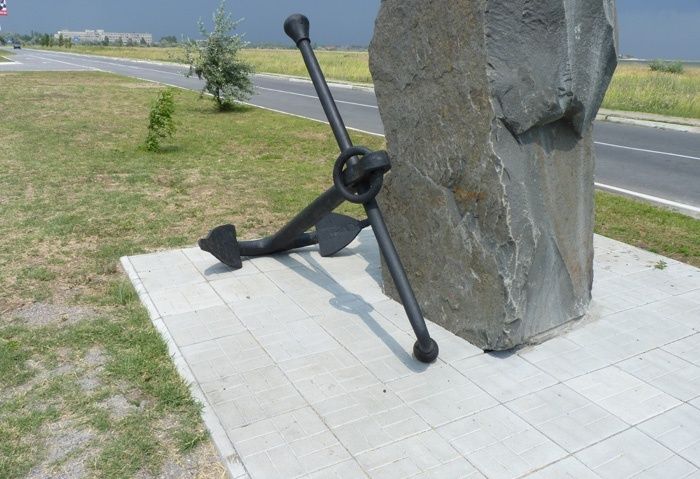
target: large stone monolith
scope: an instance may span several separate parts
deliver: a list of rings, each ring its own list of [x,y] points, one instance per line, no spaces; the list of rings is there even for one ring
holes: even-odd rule
[[[393,236],[426,316],[484,349],[497,350],[513,348],[586,314],[590,300],[593,275],[594,155],[591,127],[616,65],[614,0],[383,0],[370,49],[370,65],[393,166],[381,200]],[[385,274],[385,283],[391,295],[391,279]]]

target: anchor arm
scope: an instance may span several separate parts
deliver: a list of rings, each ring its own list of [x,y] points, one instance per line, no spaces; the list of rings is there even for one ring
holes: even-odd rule
[[[382,177],[390,168],[390,163],[386,152],[371,152],[365,148],[352,148],[339,156],[334,169],[334,185],[321,195],[275,234],[261,239],[249,241],[238,241],[235,227],[229,224],[216,227],[206,237],[199,240],[199,245],[201,249],[210,253],[225,264],[237,269],[242,267],[241,256],[257,256],[268,255],[319,243],[321,256],[331,256],[344,248],[354,240],[361,230],[368,226],[367,220],[360,222],[351,217],[331,213],[346,200],[355,201],[354,189],[368,180],[374,186],[373,190],[364,194],[376,195],[381,187]],[[341,169],[350,156],[356,154],[362,155],[362,159],[353,167]],[[307,233],[315,225],[316,232]]]

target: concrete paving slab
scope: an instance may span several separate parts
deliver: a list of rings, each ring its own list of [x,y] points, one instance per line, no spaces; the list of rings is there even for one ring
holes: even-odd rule
[[[671,450],[697,466],[700,466],[700,418],[695,407],[685,404],[652,419],[639,426],[639,429]]]
[[[697,473],[697,468],[659,443],[634,427],[582,451],[575,456],[603,479],[638,478],[685,478]]]
[[[700,355],[700,270],[596,235],[594,302],[589,316],[547,342],[508,353],[487,354],[433,323],[427,323],[442,352],[437,362],[428,366],[414,360],[411,353],[414,337],[401,305],[382,294],[378,249],[370,231],[364,231],[350,247],[334,258],[323,258],[312,248],[278,256],[246,260],[242,269],[234,272],[196,248],[122,258],[122,263],[172,355],[176,366],[204,407],[203,416],[233,478],[540,478],[609,478],[629,477],[700,478]]]
[[[573,390],[564,384],[556,385],[505,404],[509,409],[519,416],[523,418],[569,452],[574,453],[626,429],[628,425],[619,418]]]
[[[630,425],[635,425],[660,414],[681,404],[680,402],[668,394],[638,379],[614,366],[605,368],[568,381],[565,384],[578,393],[604,408]]]

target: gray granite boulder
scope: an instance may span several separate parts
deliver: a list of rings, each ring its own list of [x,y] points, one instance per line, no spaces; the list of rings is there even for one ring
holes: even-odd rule
[[[380,199],[392,234],[426,317],[487,350],[503,350],[534,340],[564,324],[585,315],[591,298],[592,278],[594,199],[594,153],[591,126],[616,66],[615,0],[382,0],[370,52],[370,65],[393,166]],[[395,296],[389,274],[385,274],[386,290]]]

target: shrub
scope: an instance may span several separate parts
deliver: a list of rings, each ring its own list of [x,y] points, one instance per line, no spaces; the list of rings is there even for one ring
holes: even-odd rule
[[[145,148],[149,151],[159,151],[161,146],[161,141],[172,137],[176,130],[176,127],[173,118],[173,114],[175,109],[174,98],[174,92],[172,88],[167,88],[160,91],[152,106],[149,117],[148,133],[145,143]]]
[[[650,63],[649,67],[652,71],[668,73],[677,74],[683,73],[684,69],[683,63],[679,61],[671,61],[673,62],[659,60],[655,60]]]
[[[233,106],[236,102],[248,99],[253,93],[252,83],[250,78],[253,72],[253,67],[239,58],[239,50],[244,47],[245,43],[240,35],[231,33],[241,21],[231,21],[231,15],[225,12],[225,0],[222,0],[213,16],[214,28],[213,32],[207,32],[203,23],[199,21],[199,28],[204,40],[200,41],[189,40],[185,47],[187,62],[190,66],[187,77],[195,75],[206,82],[201,94],[208,92],[213,96],[220,110],[226,110]]]

